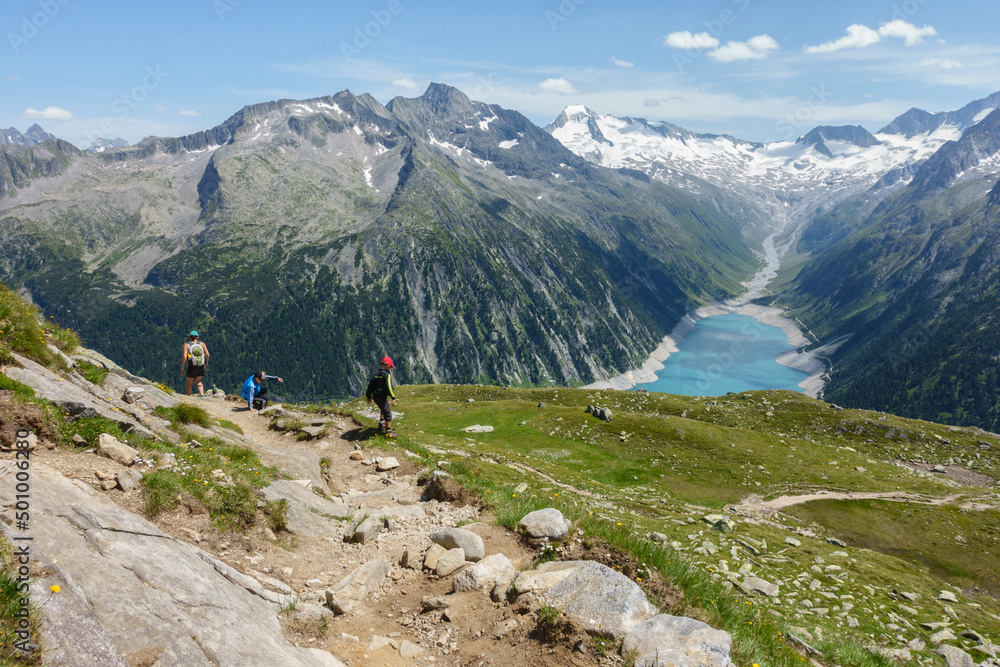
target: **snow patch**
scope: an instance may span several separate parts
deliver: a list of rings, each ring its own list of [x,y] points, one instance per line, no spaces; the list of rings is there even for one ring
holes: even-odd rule
[[[519,144],[519,141],[516,139],[510,140],[503,141],[499,143],[499,148],[505,149],[509,149]]]

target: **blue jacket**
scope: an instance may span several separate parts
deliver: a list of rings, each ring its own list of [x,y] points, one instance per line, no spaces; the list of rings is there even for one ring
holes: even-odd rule
[[[252,409],[252,401],[255,396],[260,393],[260,385],[256,380],[256,376],[254,375],[246,380],[242,386],[241,395],[247,401]],[[263,379],[272,380],[278,379],[278,376],[265,375]]]

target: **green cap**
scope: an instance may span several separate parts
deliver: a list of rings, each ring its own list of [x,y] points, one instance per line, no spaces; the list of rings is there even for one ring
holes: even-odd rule
[[[192,330],[189,334],[189,336],[198,337],[199,335],[198,331],[194,330]]]

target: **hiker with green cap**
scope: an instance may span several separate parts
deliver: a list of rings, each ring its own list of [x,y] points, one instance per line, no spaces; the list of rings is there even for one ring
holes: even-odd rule
[[[182,354],[182,373],[186,378],[186,395],[191,395],[192,385],[196,384],[200,396],[204,397],[204,389],[202,381],[208,363],[209,353],[204,342],[199,341],[199,332],[193,329],[189,335],[189,340],[185,342]]]

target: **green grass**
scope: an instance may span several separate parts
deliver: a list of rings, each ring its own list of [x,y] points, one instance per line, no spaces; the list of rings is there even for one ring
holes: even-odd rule
[[[948,507],[933,507],[924,505],[862,500],[841,502],[817,501],[788,508],[787,513],[804,520],[822,525],[851,545],[894,555],[922,564],[934,575],[960,588],[984,590],[1000,598],[1000,510],[979,511]]]
[[[168,420],[173,425],[187,425],[192,424],[207,428],[216,423],[211,417],[202,407],[186,403],[178,403],[175,407],[157,406],[152,412]]]
[[[34,645],[34,650],[24,654],[15,647],[22,639],[16,632],[24,629],[20,624],[21,619],[19,615],[22,611],[21,601],[26,595],[20,588],[21,584],[18,580],[18,565],[13,556],[13,548],[5,533],[0,532],[0,667],[9,667],[25,665],[40,665],[42,660],[40,608],[34,601],[28,607],[28,626],[27,630],[30,634],[29,642]]]
[[[16,353],[33,359],[47,365],[53,362],[53,354],[48,350],[38,309],[25,301],[5,285],[0,282],[0,364],[12,362],[11,352]]]
[[[214,523],[219,530],[247,530],[257,523],[256,490],[264,487],[276,478],[277,472],[275,468],[264,465],[252,449],[228,444],[214,438],[205,440],[201,449],[191,449],[159,442],[146,441],[145,446],[150,453],[173,453],[178,464],[169,469],[161,469],[145,474],[141,482],[144,502],[144,511],[149,518],[173,509],[180,499],[182,492],[187,492],[207,507]]]
[[[81,362],[78,366],[78,370],[85,379],[95,385],[103,387],[106,378],[110,371],[108,369],[86,362]]]
[[[242,435],[243,431],[241,427],[234,423],[223,419],[217,420],[218,425],[222,427],[233,431]]]
[[[98,447],[99,437],[102,433],[106,433],[123,442],[128,440],[118,423],[103,417],[90,417],[62,424],[60,429],[62,434],[63,443],[73,447],[72,436],[77,434],[85,439],[89,447]]]

